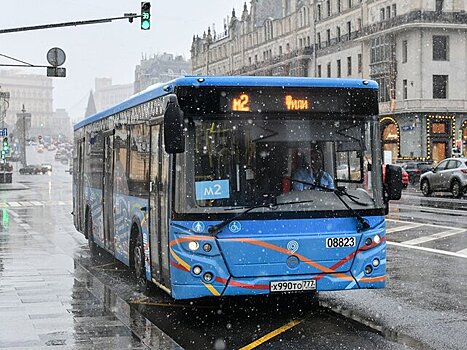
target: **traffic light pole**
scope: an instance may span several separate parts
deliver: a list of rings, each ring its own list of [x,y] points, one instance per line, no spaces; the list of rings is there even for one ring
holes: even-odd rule
[[[49,24],[34,26],[24,27],[5,29],[0,29],[0,34],[12,33],[17,32],[37,30],[65,27],[85,25],[104,23],[106,23],[118,20],[129,20],[130,24],[135,18],[139,18],[143,17],[134,13],[128,13],[123,16],[119,17],[106,18],[100,19],[89,20],[70,22],[59,23]]]

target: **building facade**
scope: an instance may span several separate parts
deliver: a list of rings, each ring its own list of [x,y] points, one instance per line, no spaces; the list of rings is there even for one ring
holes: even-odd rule
[[[95,107],[97,111],[101,111],[109,107],[119,103],[133,95],[134,87],[134,83],[124,84],[112,84],[112,78],[95,78],[95,88],[94,95]]]
[[[174,56],[173,54],[166,53],[158,55],[155,55],[149,58],[143,58],[135,70],[135,75],[134,92],[136,93],[142,91],[151,85],[158,83],[163,83],[174,79],[180,76],[191,74],[191,62],[185,59],[181,56]]]
[[[380,106],[381,134],[384,150],[390,152],[393,160],[417,159],[438,161],[450,156],[455,148],[462,148],[463,155],[467,155],[467,0],[421,0],[407,1],[385,0],[251,0],[250,8],[245,4],[242,13],[238,15],[234,10],[231,18],[227,18],[221,34],[209,28],[203,35],[193,37],[191,52],[193,73],[211,75],[273,75],[357,78],[368,78],[376,80],[380,85]]]
[[[29,74],[25,74],[18,71],[0,71],[0,87],[2,92],[9,92],[10,96],[7,108],[5,122],[6,126],[13,129],[16,123],[18,113],[22,113],[23,105],[27,113],[31,113],[31,124],[30,135],[41,134],[47,135],[54,130],[56,125],[53,122],[53,88],[52,79],[41,75]]]

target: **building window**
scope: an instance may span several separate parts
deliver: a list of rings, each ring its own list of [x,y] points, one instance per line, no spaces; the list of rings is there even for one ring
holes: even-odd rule
[[[348,8],[350,9],[352,6],[352,0],[348,0]]]
[[[448,76],[446,75],[433,75],[433,98],[436,99],[446,99],[447,97],[448,80]]]
[[[442,12],[443,10],[443,2],[445,1],[441,0],[436,0],[436,12]]]
[[[340,27],[337,27],[336,34],[337,38],[337,42],[340,42],[341,38],[341,31]]]
[[[380,11],[380,20],[383,21],[385,20],[385,8],[382,8]]]
[[[445,61],[449,60],[448,53],[449,37],[447,36],[433,36],[433,60],[436,61]]]
[[[322,44],[321,46],[321,34],[319,33],[317,33],[317,36],[318,48],[321,48]]]
[[[326,33],[327,35],[327,46],[330,46],[331,42],[331,33],[330,29],[327,29]]]
[[[341,60],[339,60],[341,59],[337,60],[337,77],[339,77],[340,79],[341,75]]]
[[[331,63],[328,63],[327,66],[327,77],[331,77]]]
[[[358,73],[362,73],[362,54],[358,54]]]
[[[317,68],[317,76],[320,77],[322,76],[322,69],[321,65],[318,65]]]
[[[397,16],[397,8],[396,4],[392,4],[392,16],[395,17]]]
[[[282,46],[279,46],[279,55],[282,55]]]
[[[307,47],[310,47],[311,45],[311,43],[310,36],[307,36]]]
[[[387,6],[386,9],[386,15],[387,19],[390,19],[391,17],[391,10],[390,6]]]
[[[341,11],[341,0],[337,0],[337,12],[340,13]]]
[[[302,38],[300,38],[299,41],[299,47],[302,48]]]
[[[317,8],[317,14],[318,20],[321,20],[321,5],[318,5]]]
[[[407,98],[407,81],[405,78],[403,81],[403,99],[406,100]]]
[[[348,20],[347,25],[348,38],[350,41],[351,37],[351,22],[349,21]]]
[[[326,7],[327,5],[327,16],[331,16],[331,5],[330,0],[327,0]]]
[[[402,43],[402,62],[405,63],[407,62],[407,55],[408,45],[408,41],[406,40],[405,39]]]
[[[350,55],[348,58],[347,56],[347,75],[350,76],[352,75],[352,60]]]

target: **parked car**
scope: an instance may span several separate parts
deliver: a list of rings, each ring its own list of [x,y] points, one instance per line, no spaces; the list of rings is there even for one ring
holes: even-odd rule
[[[451,192],[455,198],[460,198],[467,190],[467,158],[449,158],[442,161],[433,169],[421,175],[420,180],[420,188],[424,196],[429,196],[434,192]]]
[[[43,169],[41,165],[28,165],[24,167],[20,169],[19,168],[19,173],[22,174],[41,174],[43,173]]]
[[[420,180],[420,176],[424,173],[431,170],[433,166],[431,162],[420,162],[412,161],[404,164],[402,167],[408,174],[410,183],[415,184],[419,182]]]
[[[43,172],[45,173],[50,171],[51,173],[52,169],[52,165],[48,163],[43,163],[41,164]]]
[[[402,182],[403,188],[407,188],[409,183],[409,176],[407,172],[401,167],[402,169]],[[383,163],[382,170],[383,177],[383,181],[384,183],[386,169],[386,165],[384,164]],[[401,165],[395,164],[392,165],[400,166]]]
[[[402,167],[402,180],[403,188],[407,188],[409,184],[409,175]]]

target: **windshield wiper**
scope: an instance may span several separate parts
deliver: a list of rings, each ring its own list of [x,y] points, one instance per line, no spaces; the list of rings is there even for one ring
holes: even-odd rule
[[[314,188],[318,188],[324,191],[334,193],[342,203],[357,220],[358,222],[356,230],[359,232],[369,229],[371,227],[368,221],[359,214],[347,204],[343,198],[343,195],[347,197],[352,201],[360,205],[364,206],[368,206],[368,204],[357,201],[357,199],[361,199],[348,193],[346,188],[342,186],[339,186],[335,189],[331,189],[320,185],[315,182],[309,183],[311,182],[306,182],[298,180],[290,179],[293,181],[307,185],[311,186]]]
[[[232,222],[240,218],[249,212],[255,209],[263,208],[267,208],[273,210],[280,206],[295,204],[310,203],[314,200],[297,201],[291,202],[277,203],[277,197],[270,197],[272,201],[268,202],[263,202],[263,203],[247,207],[242,208],[247,209],[231,218],[224,220],[220,223],[216,225],[209,227],[208,232],[209,233],[214,236],[226,226]],[[234,210],[239,208],[233,208],[228,210]]]

